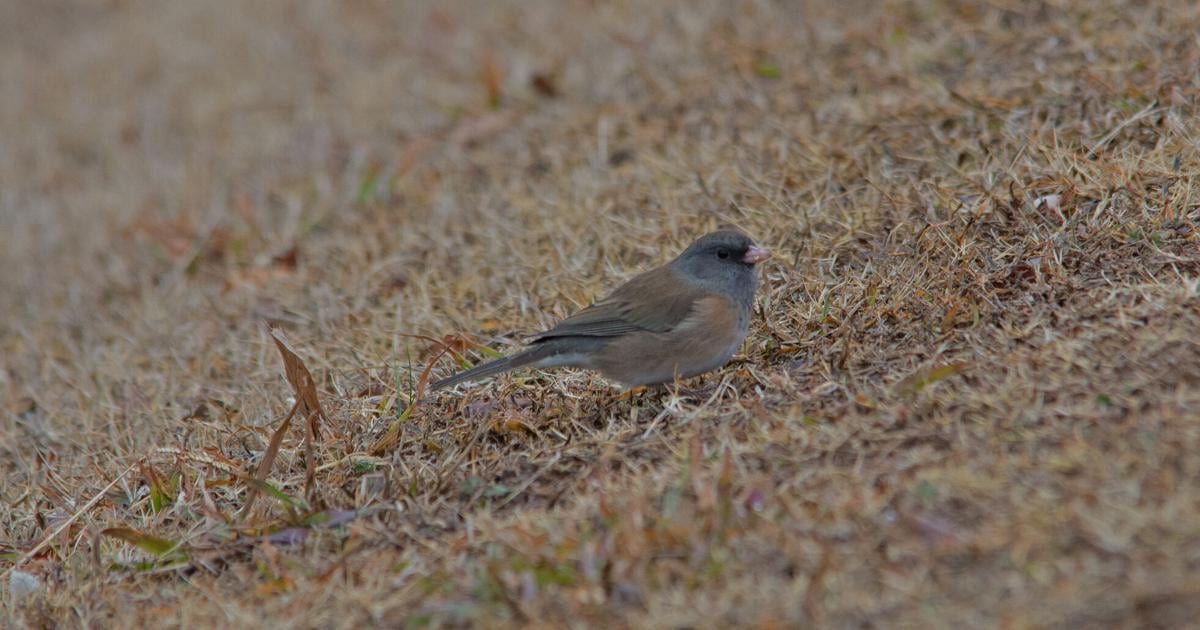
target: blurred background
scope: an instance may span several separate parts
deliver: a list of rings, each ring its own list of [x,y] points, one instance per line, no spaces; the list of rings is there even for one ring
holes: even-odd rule
[[[87,279],[121,265],[114,254],[144,237],[164,239],[162,220],[190,223],[178,238],[204,239],[206,230],[238,219],[235,198],[248,198],[262,215],[243,218],[285,228],[263,205],[265,190],[289,178],[306,177],[328,206],[356,201],[364,178],[387,171],[384,184],[394,175],[440,157],[456,159],[488,139],[488,150],[527,160],[546,124],[576,116],[572,106],[620,108],[623,101],[644,90],[673,90],[676,83],[703,72],[713,23],[756,8],[711,2],[679,6],[581,2],[527,4],[519,2],[267,2],[9,2],[0,11],[0,78],[0,173],[4,287],[30,298],[49,297],[75,284],[82,292],[98,287]],[[772,37],[789,40],[813,36],[812,27],[786,21],[768,24]],[[596,151],[594,125],[580,140]],[[664,99],[662,107],[686,107],[685,99]],[[498,138],[520,123],[522,138]],[[764,33],[741,33],[752,47]],[[681,120],[686,108],[661,118]],[[549,148],[551,159],[570,148]]]
[[[264,615],[295,626],[353,627],[447,620],[478,625],[617,623],[627,626],[1186,627],[1200,602],[1198,295],[1200,3],[1110,0],[562,1],[0,0],[0,568],[48,540],[20,569],[26,604],[0,610],[0,624],[259,626]],[[700,383],[705,395],[615,401],[604,384],[575,371],[503,381],[408,409],[413,382],[448,333],[503,351],[722,222],[738,223],[771,250],[752,332],[737,361]],[[354,522],[337,527],[298,523],[291,505],[264,499],[243,519],[244,475],[261,457],[292,396],[263,322],[282,326],[313,374],[332,421],[319,446],[315,488],[308,488],[298,429],[286,436],[270,481]],[[101,528],[135,528],[187,550],[186,567],[163,567],[137,536],[99,537]],[[261,544],[281,528],[298,529],[297,543]],[[403,439],[374,450],[389,427],[404,425]]]

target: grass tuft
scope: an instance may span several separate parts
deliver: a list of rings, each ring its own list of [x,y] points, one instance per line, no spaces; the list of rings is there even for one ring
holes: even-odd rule
[[[1200,612],[1200,498],[1193,482],[1200,467],[1200,199],[1199,6],[1181,2],[656,2],[336,3],[219,0],[155,5],[14,3],[0,32],[0,522],[0,626],[101,625],[387,627],[615,625],[640,627],[1013,626],[1188,626]],[[726,368],[662,391],[619,392],[593,374],[570,370],[514,373],[455,392],[428,392],[429,380],[500,355],[639,272],[669,259],[699,233],[736,223],[777,255],[764,265],[751,336]]]

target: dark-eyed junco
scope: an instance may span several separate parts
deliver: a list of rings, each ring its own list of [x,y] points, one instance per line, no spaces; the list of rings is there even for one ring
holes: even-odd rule
[[[560,322],[556,326],[533,337],[528,348],[512,356],[493,360],[432,384],[434,390],[520,368],[576,367],[599,371],[603,376],[629,386],[659,384],[700,374],[725,365],[747,335],[757,280],[755,265],[771,256],[742,232],[726,228],[700,237],[670,263],[637,276],[601,300]]]

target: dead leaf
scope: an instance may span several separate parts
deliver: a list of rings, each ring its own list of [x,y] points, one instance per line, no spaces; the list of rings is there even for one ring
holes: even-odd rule
[[[530,436],[536,437],[538,433],[529,423],[524,420],[522,414],[514,410],[509,410],[492,422],[491,427],[492,432],[497,434],[516,433],[524,433]]]
[[[202,421],[208,419],[209,415],[209,408],[205,401],[201,401],[194,409],[180,419],[181,422],[192,420]]]
[[[273,266],[280,267],[287,270],[294,270],[298,267],[299,246],[294,244],[291,247],[273,256],[271,260]]]
[[[557,98],[559,95],[559,90],[554,76],[549,73],[536,73],[530,79],[530,86],[540,95],[547,98]]]
[[[253,477],[255,483],[248,486],[246,503],[241,512],[242,517],[248,514],[256,495],[256,485],[264,483],[293,417],[298,414],[306,419],[304,439],[306,470],[306,491],[311,493],[315,476],[314,443],[320,436],[320,421],[330,422],[324,411],[317,392],[315,382],[306,366],[287,340],[280,329],[271,327],[270,334],[284,362],[285,377],[293,390],[296,401],[273,435]]]

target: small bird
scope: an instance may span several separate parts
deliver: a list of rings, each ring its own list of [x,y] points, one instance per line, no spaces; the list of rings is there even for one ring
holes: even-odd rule
[[[722,229],[699,238],[670,263],[638,275],[601,300],[567,318],[549,330],[533,336],[527,349],[510,356],[487,362],[432,384],[435,390],[521,368],[575,367],[598,371],[607,378],[630,387],[659,384],[708,372],[726,364],[748,333],[753,300],[757,284],[755,265],[771,257],[769,252],[756,246],[749,236],[735,229]]]

